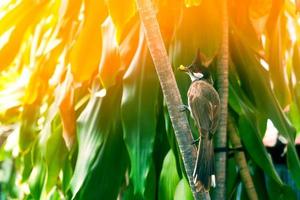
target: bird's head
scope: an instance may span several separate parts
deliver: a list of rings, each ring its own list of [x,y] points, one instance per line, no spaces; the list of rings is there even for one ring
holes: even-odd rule
[[[211,83],[212,83],[212,78],[210,72],[208,68],[209,66],[212,62],[214,58],[209,59],[202,53],[198,50],[195,58],[193,62],[189,66],[185,66],[181,65],[178,69],[188,74],[190,77],[192,81],[201,80],[205,80]]]

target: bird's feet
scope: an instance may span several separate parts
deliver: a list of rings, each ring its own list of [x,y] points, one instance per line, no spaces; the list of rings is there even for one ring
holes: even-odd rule
[[[190,113],[190,109],[189,106],[185,105],[180,105],[179,107],[179,111],[182,112],[184,112],[189,111]]]
[[[192,144],[193,145],[197,144],[200,140],[200,136],[199,138],[195,139]]]

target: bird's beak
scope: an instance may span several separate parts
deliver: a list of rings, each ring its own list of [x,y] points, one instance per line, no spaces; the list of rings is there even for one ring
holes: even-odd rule
[[[179,70],[183,72],[188,72],[188,67],[186,67],[182,65],[179,66],[181,67],[176,68]]]

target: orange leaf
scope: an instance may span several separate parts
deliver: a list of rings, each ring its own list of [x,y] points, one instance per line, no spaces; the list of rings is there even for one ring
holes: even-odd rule
[[[116,35],[118,43],[122,34],[122,32],[125,26],[135,14],[136,12],[136,8],[135,1],[133,0],[123,0],[121,4],[119,0],[108,0],[106,1],[109,13],[116,28]]]
[[[115,79],[120,68],[120,59],[119,48],[115,38],[116,32],[111,20],[109,16],[105,21],[102,26],[103,43],[102,48],[103,49],[102,54],[101,61],[99,67],[100,78],[103,86],[107,88],[115,84]]]
[[[90,79],[93,74],[97,69],[99,64],[101,52],[101,31],[100,27],[102,22],[106,15],[106,10],[105,5],[103,0],[85,0],[85,17],[83,26],[81,31],[74,46],[71,51],[70,56],[71,69],[75,80],[81,82],[85,81]]]
[[[249,13],[249,17],[252,24],[257,34],[260,35],[264,32],[267,21],[271,11],[272,5],[272,0],[252,0],[250,4]]]
[[[39,4],[39,5],[26,8],[25,6],[21,8],[28,9],[28,10],[24,16],[22,15],[21,14],[22,18],[18,17],[17,18],[18,23],[15,24],[15,27],[11,34],[9,39],[7,42],[0,51],[0,71],[3,70],[10,65],[19,51],[20,48],[26,31],[30,26],[30,25],[34,24],[35,20],[40,13],[42,12],[42,9],[45,4]],[[5,17],[5,21],[1,23],[0,22],[0,27],[4,26],[3,27],[3,29],[10,27],[8,21],[6,24],[6,20],[15,15],[12,14],[17,14],[12,11],[12,12],[8,14],[8,17]],[[10,25],[14,24],[13,21]],[[0,32],[1,34],[1,29]]]
[[[61,101],[59,107],[60,114],[62,122],[63,128],[63,137],[65,141],[67,147],[70,149],[74,143],[76,134],[76,115],[74,105],[74,89],[71,84],[72,84],[72,79],[70,79],[70,75],[69,77],[68,75],[62,88],[63,92]]]

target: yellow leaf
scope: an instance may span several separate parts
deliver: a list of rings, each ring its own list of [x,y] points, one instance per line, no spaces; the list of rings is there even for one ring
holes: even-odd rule
[[[199,6],[201,4],[201,0],[185,0],[185,6],[188,7]]]
[[[272,0],[252,0],[249,9],[249,17],[252,24],[257,34],[260,35],[264,32],[267,21],[271,11],[272,5]]]
[[[42,11],[44,4],[39,4],[39,5],[26,8],[24,4],[22,8],[27,9],[26,14],[25,16],[21,14],[22,18],[15,16],[19,22],[14,25],[15,27],[10,36],[9,39],[5,45],[1,48],[0,53],[0,71],[5,69],[6,67],[10,65],[19,51],[20,48],[26,31],[32,24],[34,24],[35,20],[37,17]],[[15,23],[8,24],[10,23],[5,21],[6,20],[18,13],[10,12],[7,19],[5,16],[4,22],[0,23],[0,27],[3,27],[3,29],[9,28],[10,26]],[[0,32],[1,34],[1,30],[0,28]]]
[[[119,40],[120,40],[122,33],[123,29],[125,26],[135,14],[136,12],[136,8],[135,1],[133,0],[124,0],[121,2],[118,0],[106,0],[107,5],[109,13],[116,28],[116,33],[117,41],[120,42]]]
[[[102,28],[103,41],[102,54],[101,61],[99,66],[99,70],[101,82],[104,87],[107,88],[115,84],[115,79],[120,68],[120,59],[119,48],[117,43],[115,37],[116,32],[111,20],[111,18],[107,18],[107,20],[103,23]]]
[[[101,31],[100,27],[102,22],[106,15],[106,9],[103,0],[85,0],[85,10],[84,17],[85,17],[82,29],[73,48],[72,49],[70,55],[70,60],[72,73],[74,77],[75,81],[82,82],[90,79],[97,69],[99,64],[101,53]]]
[[[71,74],[68,74],[64,83],[61,89],[61,93],[60,95],[62,99],[61,99],[59,107],[60,115],[62,121],[63,129],[63,137],[68,148],[70,150],[75,140],[76,132],[76,115],[74,105],[74,89],[72,86],[72,78]]]

